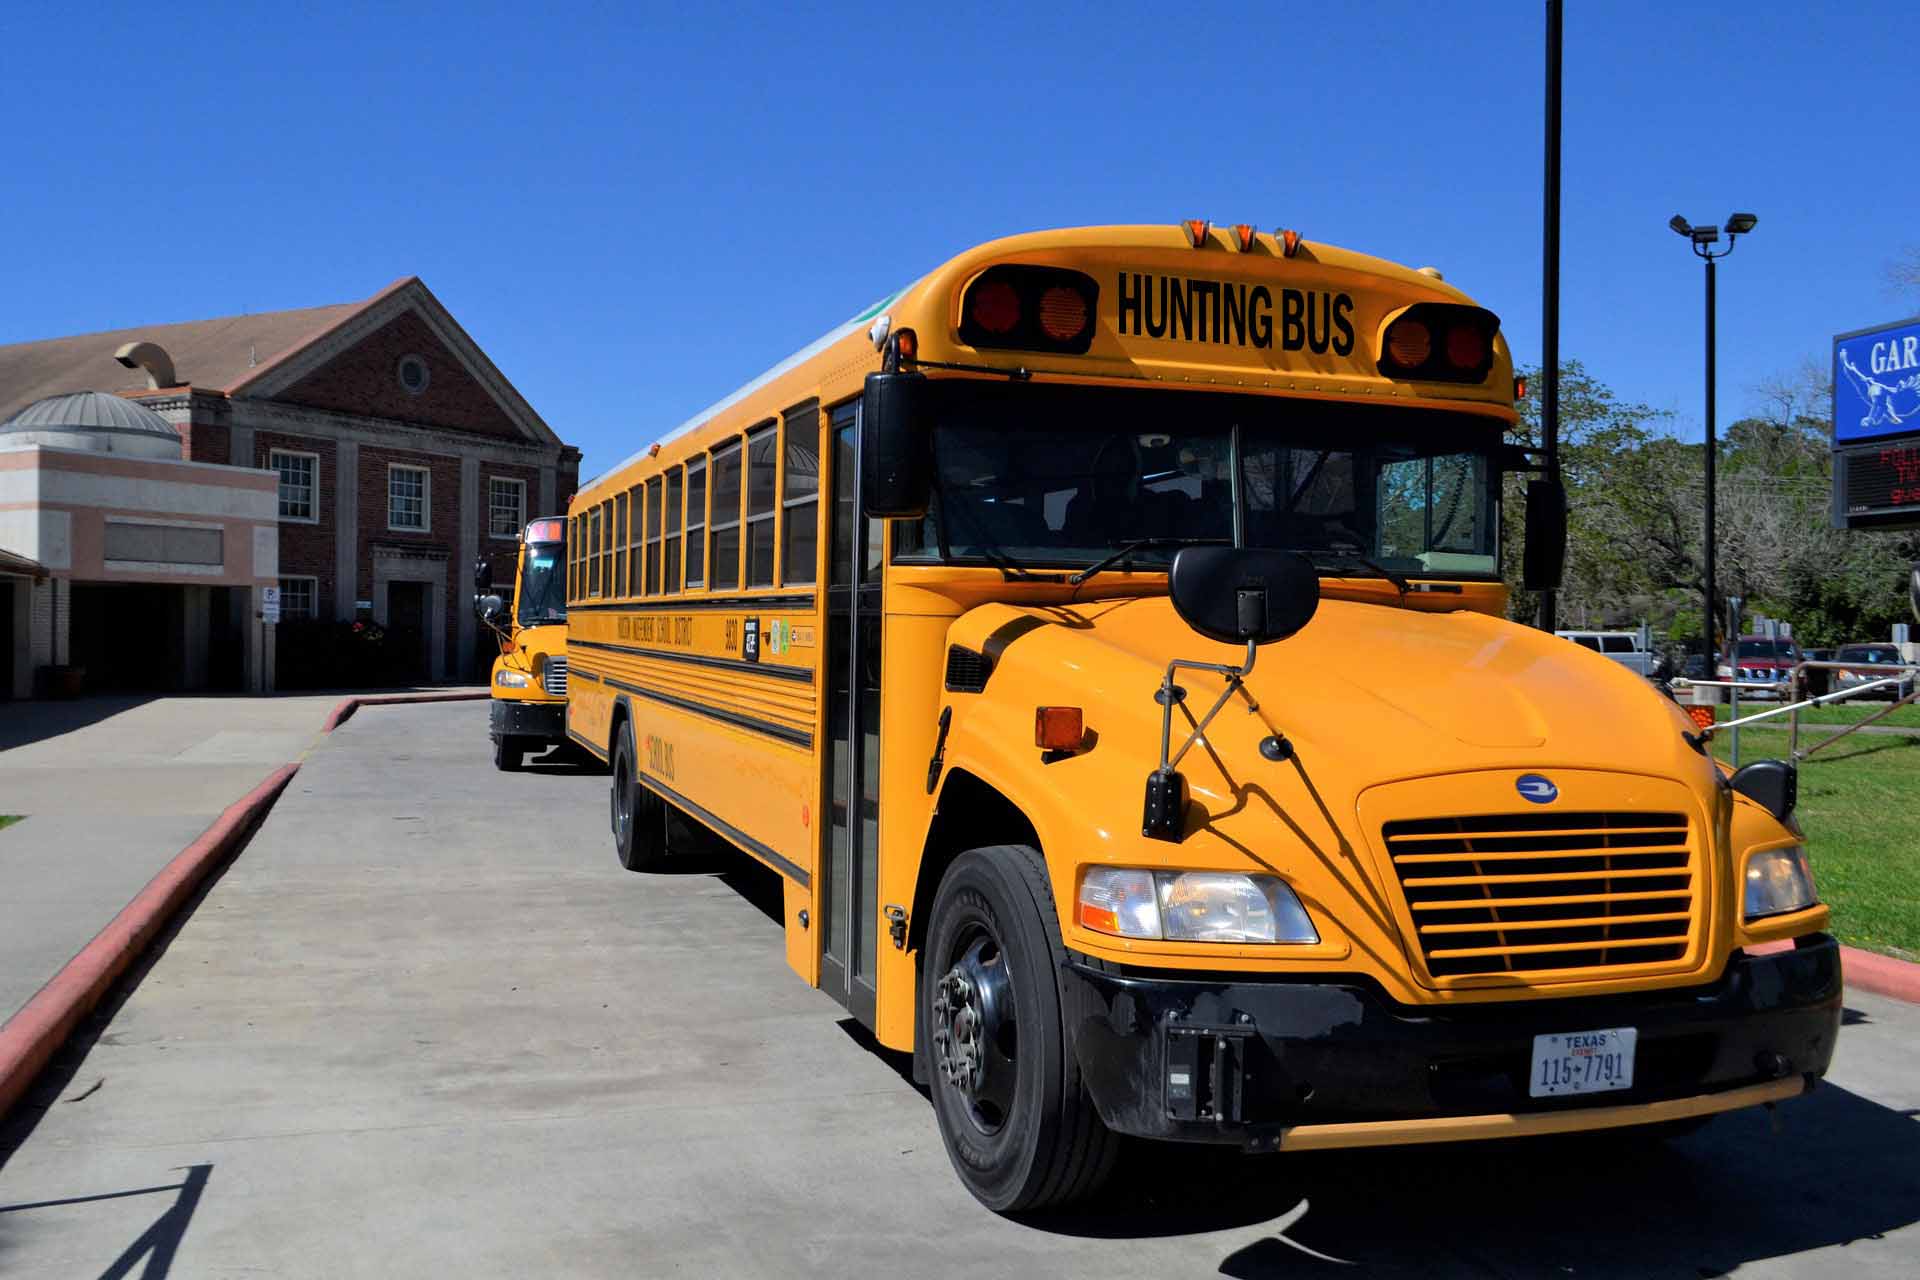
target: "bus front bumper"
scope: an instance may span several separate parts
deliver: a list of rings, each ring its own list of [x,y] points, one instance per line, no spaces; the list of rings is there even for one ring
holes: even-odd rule
[[[490,704],[490,737],[496,741],[505,736],[556,742],[565,739],[566,704],[563,700],[547,701],[493,699]]]
[[[1369,983],[1193,980],[1132,972],[1111,973],[1075,957],[1064,971],[1069,1036],[1096,1106],[1109,1128],[1136,1136],[1240,1145],[1259,1150],[1399,1144],[1604,1128],[1687,1118],[1797,1095],[1828,1069],[1841,1014],[1841,958],[1835,939],[1820,933],[1799,939],[1795,949],[1766,955],[1734,954],[1721,978],[1707,986],[1612,996],[1446,1007],[1415,1007],[1390,1001]],[[1557,1098],[1528,1096],[1535,1035],[1626,1028],[1637,1029],[1633,1084],[1629,1089]]]

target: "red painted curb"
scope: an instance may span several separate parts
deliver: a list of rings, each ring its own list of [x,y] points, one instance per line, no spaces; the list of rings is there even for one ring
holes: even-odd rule
[[[1847,986],[1920,1005],[1920,965],[1883,955],[1843,945],[1841,949],[1844,980]],[[1790,939],[1750,946],[1744,949],[1753,954],[1765,954],[1792,949],[1793,943]]]
[[[344,700],[335,707],[322,727],[322,733],[330,733],[349,718],[363,705],[382,705],[452,701],[483,700],[490,696],[488,689],[455,691],[356,696]]]
[[[129,966],[209,871],[271,805],[300,767],[297,763],[279,767],[243,798],[227,808],[202,835],[168,863],[123,910],[0,1028],[0,1117],[10,1109],[84,1016],[95,1006],[112,982]]]

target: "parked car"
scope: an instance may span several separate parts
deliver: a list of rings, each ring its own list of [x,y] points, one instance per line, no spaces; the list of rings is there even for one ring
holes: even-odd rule
[[[1802,659],[1801,652],[1792,640],[1756,635],[1739,637],[1730,662],[1724,660],[1717,669],[1720,678],[1751,682],[1764,682],[1778,685],[1789,677],[1792,670]],[[1783,689],[1767,690],[1741,689],[1741,698],[1764,698],[1778,695]]]
[[[1567,630],[1555,631],[1558,636],[1600,653],[1643,676],[1654,676],[1660,666],[1659,655],[1640,648],[1637,634],[1631,632]]]
[[[1855,662],[1868,665],[1896,665],[1905,663],[1899,649],[1890,643],[1880,644],[1855,644],[1840,646],[1833,660],[1837,662]],[[1883,671],[1855,671],[1842,667],[1832,672],[1835,692],[1858,688],[1876,680],[1888,678],[1898,673]],[[1909,676],[1902,679],[1899,685],[1886,685],[1869,692],[1862,697],[1884,698],[1907,697],[1914,692],[1914,678]]]
[[[1706,680],[1714,677],[1707,656],[1699,653],[1687,654],[1681,663],[1680,678],[1691,680]]]

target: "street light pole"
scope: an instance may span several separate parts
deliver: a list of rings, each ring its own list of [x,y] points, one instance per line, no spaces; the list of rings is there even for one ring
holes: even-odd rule
[[[1716,570],[1715,500],[1716,488],[1716,270],[1717,260],[1731,253],[1739,236],[1753,231],[1758,219],[1751,213],[1730,214],[1724,228],[1726,239],[1724,248],[1715,249],[1722,231],[1712,226],[1693,226],[1678,214],[1669,221],[1670,228],[1690,241],[1693,252],[1705,262],[1705,420],[1703,578],[1705,650],[1710,661],[1714,656]]]

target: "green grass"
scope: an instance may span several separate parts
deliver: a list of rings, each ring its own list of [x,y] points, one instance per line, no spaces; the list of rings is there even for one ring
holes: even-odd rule
[[[1806,832],[1809,855],[1820,897],[1833,909],[1833,933],[1851,945],[1920,961],[1920,806],[1914,805],[1916,784],[1920,784],[1920,737],[1858,734],[1801,762],[1798,817]],[[1741,730],[1741,763],[1787,755],[1787,734],[1779,729]],[[1716,753],[1728,759],[1729,734],[1715,736]],[[1803,751],[1810,737],[1802,731]]]
[[[0,814],[0,830],[8,826],[23,820],[24,815],[8,815]]]
[[[1798,714],[1802,725],[1812,724],[1841,725],[1857,723],[1887,709],[1885,700],[1851,700],[1803,710]],[[1877,724],[1915,728],[1920,728],[1920,704],[1909,704],[1898,709]],[[1743,718],[1780,704],[1764,702],[1755,703],[1743,700],[1740,708]],[[1716,719],[1723,720],[1730,718],[1728,706],[1721,705],[1716,708]],[[1778,723],[1784,727],[1787,717],[1778,717]]]

